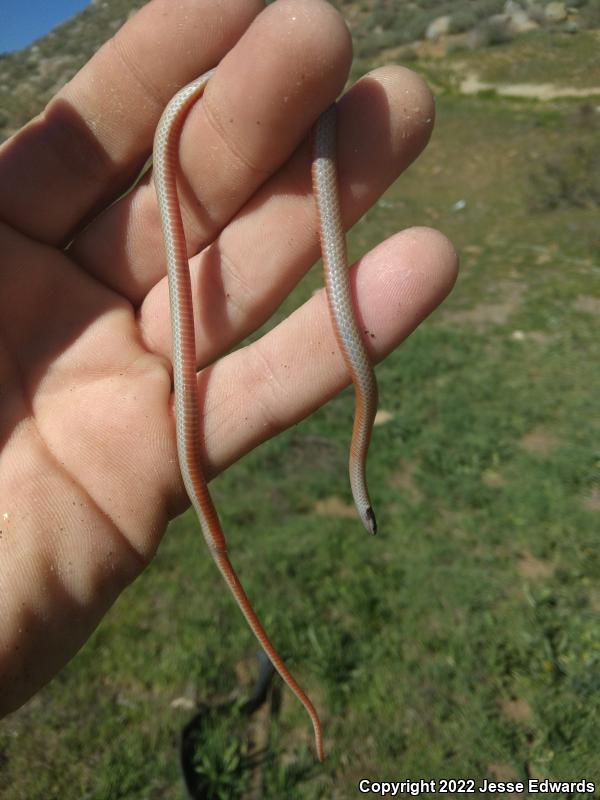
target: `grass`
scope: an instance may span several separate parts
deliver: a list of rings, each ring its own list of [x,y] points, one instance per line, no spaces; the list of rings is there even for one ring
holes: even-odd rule
[[[600,268],[597,206],[566,203],[533,211],[531,205],[531,167],[580,139],[574,103],[543,105],[449,95],[439,98],[437,131],[426,154],[354,229],[349,248],[355,257],[399,225],[432,224],[449,234],[462,254],[462,275],[453,296],[378,370],[382,405],[391,419],[376,430],[369,466],[381,531],[376,540],[367,537],[356,520],[318,513],[317,501],[337,496],[350,503],[345,464],[354,401],[348,391],[308,420],[258,450],[214,482],[214,495],[230,540],[232,558],[263,621],[321,711],[329,757],[323,768],[314,763],[310,728],[302,708],[284,691],[271,725],[264,797],[308,800],[356,797],[359,778],[539,778],[600,780],[597,746],[600,735],[600,560],[598,538],[600,507],[600,341],[598,335]],[[234,665],[257,648],[204,549],[191,513],[174,522],[152,566],[124,594],[78,657],[45,689],[0,726],[0,795],[7,800],[181,798],[176,754],[177,736],[191,714],[172,702],[191,693],[206,699],[225,695],[236,686]],[[213,777],[213,797],[236,797],[243,746],[238,739],[239,720],[231,719],[231,737],[219,722],[197,753],[201,771]],[[309,294],[321,276],[313,272],[281,313]]]

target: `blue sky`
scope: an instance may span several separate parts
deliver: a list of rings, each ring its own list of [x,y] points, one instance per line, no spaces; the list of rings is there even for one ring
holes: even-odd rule
[[[34,40],[44,35],[57,25],[75,14],[89,4],[89,0],[0,0],[0,52],[6,52],[25,47]]]

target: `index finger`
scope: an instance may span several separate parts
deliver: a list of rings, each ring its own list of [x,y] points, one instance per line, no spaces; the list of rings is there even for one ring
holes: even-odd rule
[[[45,110],[0,148],[0,218],[26,235],[51,244],[63,244],[94,214],[121,194],[135,178],[151,151],[154,130],[167,100],[183,85],[219,62],[233,46],[263,7],[261,0],[224,0],[218,4],[210,0],[152,0],[117,32],[49,103]]]

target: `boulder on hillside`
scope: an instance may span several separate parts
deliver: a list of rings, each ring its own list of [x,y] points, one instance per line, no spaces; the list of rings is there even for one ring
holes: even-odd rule
[[[507,0],[504,6],[504,10],[503,15],[498,15],[504,17],[512,35],[518,35],[538,28],[540,19],[535,19],[531,13],[531,9],[514,0]]]
[[[436,41],[441,37],[449,34],[451,27],[451,17],[447,15],[441,16],[433,20],[427,27],[425,35],[426,40],[431,41]]]
[[[541,25],[545,22],[545,11],[543,6],[536,0],[526,0],[525,9],[528,15],[529,19]]]
[[[545,6],[544,13],[546,21],[550,23],[557,23],[565,21],[567,18],[567,11],[565,3],[561,2],[553,2],[555,1],[549,3]]]
[[[531,19],[526,11],[520,10],[522,11],[515,11],[509,15],[508,25],[511,32],[516,35],[530,31],[539,28],[539,24],[535,21]]]

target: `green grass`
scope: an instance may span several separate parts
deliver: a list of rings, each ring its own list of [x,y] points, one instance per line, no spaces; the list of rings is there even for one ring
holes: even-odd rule
[[[367,537],[356,520],[318,515],[315,503],[336,495],[350,502],[345,463],[354,400],[348,391],[302,424],[259,449],[214,482],[214,494],[229,538],[232,558],[263,621],[321,711],[329,757],[323,768],[313,761],[310,725],[301,707],[283,690],[280,712],[273,717],[263,796],[277,799],[355,797],[359,778],[539,777],[600,780],[600,550],[598,546],[600,475],[600,347],[598,308],[600,297],[598,208],[569,204],[533,212],[530,201],[532,167],[580,138],[572,103],[541,105],[449,96],[439,100],[437,131],[425,156],[354,229],[349,248],[355,257],[399,225],[432,224],[449,234],[462,254],[462,274],[453,296],[378,370],[382,407],[391,413],[391,421],[376,429],[369,466],[381,531],[376,539]],[[119,601],[81,653],[45,690],[0,726],[0,795],[7,800],[181,798],[175,743],[191,713],[171,704],[191,689],[204,700],[225,695],[237,685],[233,666],[257,648],[203,547],[194,517],[189,513],[173,524],[154,562]],[[216,723],[197,755],[202,770],[234,798],[243,750],[238,718]],[[314,272],[282,312],[309,294],[321,277]]]

